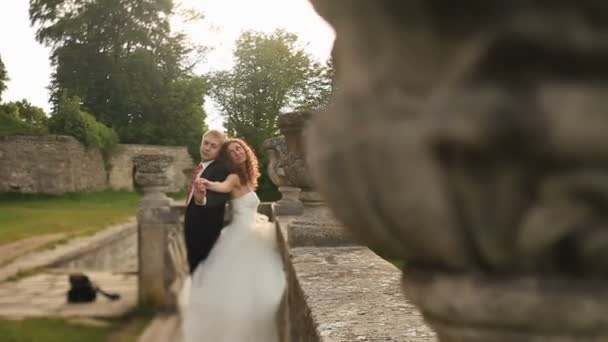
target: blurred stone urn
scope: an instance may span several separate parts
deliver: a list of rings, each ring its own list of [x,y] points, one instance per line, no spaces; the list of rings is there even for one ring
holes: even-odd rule
[[[327,111],[315,116],[307,134],[308,165],[315,184],[336,216],[364,241],[408,262],[403,275],[403,293],[419,308],[442,342],[553,342],[608,341],[608,86],[608,3],[595,1],[478,1],[402,0],[311,0],[316,10],[337,32],[333,53],[340,88]]]
[[[174,158],[170,156],[158,155],[139,155],[134,157],[133,161],[135,168],[134,182],[143,189],[144,195],[142,199],[142,203],[149,203],[156,206],[168,205],[171,201],[166,197],[165,193],[170,183],[168,176],[168,170],[172,165]]]

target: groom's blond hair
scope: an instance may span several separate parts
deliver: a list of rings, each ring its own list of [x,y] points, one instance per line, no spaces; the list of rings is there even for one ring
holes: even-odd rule
[[[227,137],[225,133],[219,130],[214,129],[210,129],[212,130],[209,130],[203,134],[201,142],[206,136],[210,136],[214,137],[218,139],[222,145],[227,141]]]

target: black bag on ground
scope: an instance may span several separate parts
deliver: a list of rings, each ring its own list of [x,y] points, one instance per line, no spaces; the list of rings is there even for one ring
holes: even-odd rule
[[[102,290],[98,287],[94,285],[86,275],[79,273],[69,274],[70,289],[67,293],[67,299],[68,303],[83,303],[92,302],[96,300],[97,291],[111,300],[116,300],[120,298],[119,294],[112,293],[108,293]]]

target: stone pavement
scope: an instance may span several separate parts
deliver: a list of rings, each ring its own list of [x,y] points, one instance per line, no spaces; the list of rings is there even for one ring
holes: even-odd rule
[[[95,302],[80,304],[68,304],[66,300],[66,294],[69,288],[68,274],[75,271],[71,270],[49,270],[14,281],[0,282],[0,319],[16,319],[53,316],[68,317],[107,317],[118,316],[125,313],[137,304],[137,274],[124,274],[108,272],[86,272],[90,279],[104,290],[108,292],[115,292],[121,295],[120,300],[112,301],[99,294]]]

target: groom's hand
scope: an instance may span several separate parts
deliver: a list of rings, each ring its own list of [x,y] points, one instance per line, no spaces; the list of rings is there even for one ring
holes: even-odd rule
[[[206,193],[206,186],[204,182],[205,180],[201,178],[198,178],[195,182],[194,186],[196,190],[201,191],[205,191]]]
[[[205,205],[206,199],[206,193],[207,191],[205,187],[200,184],[200,182],[196,182],[194,187],[193,196],[195,200],[195,204],[201,205]]]

